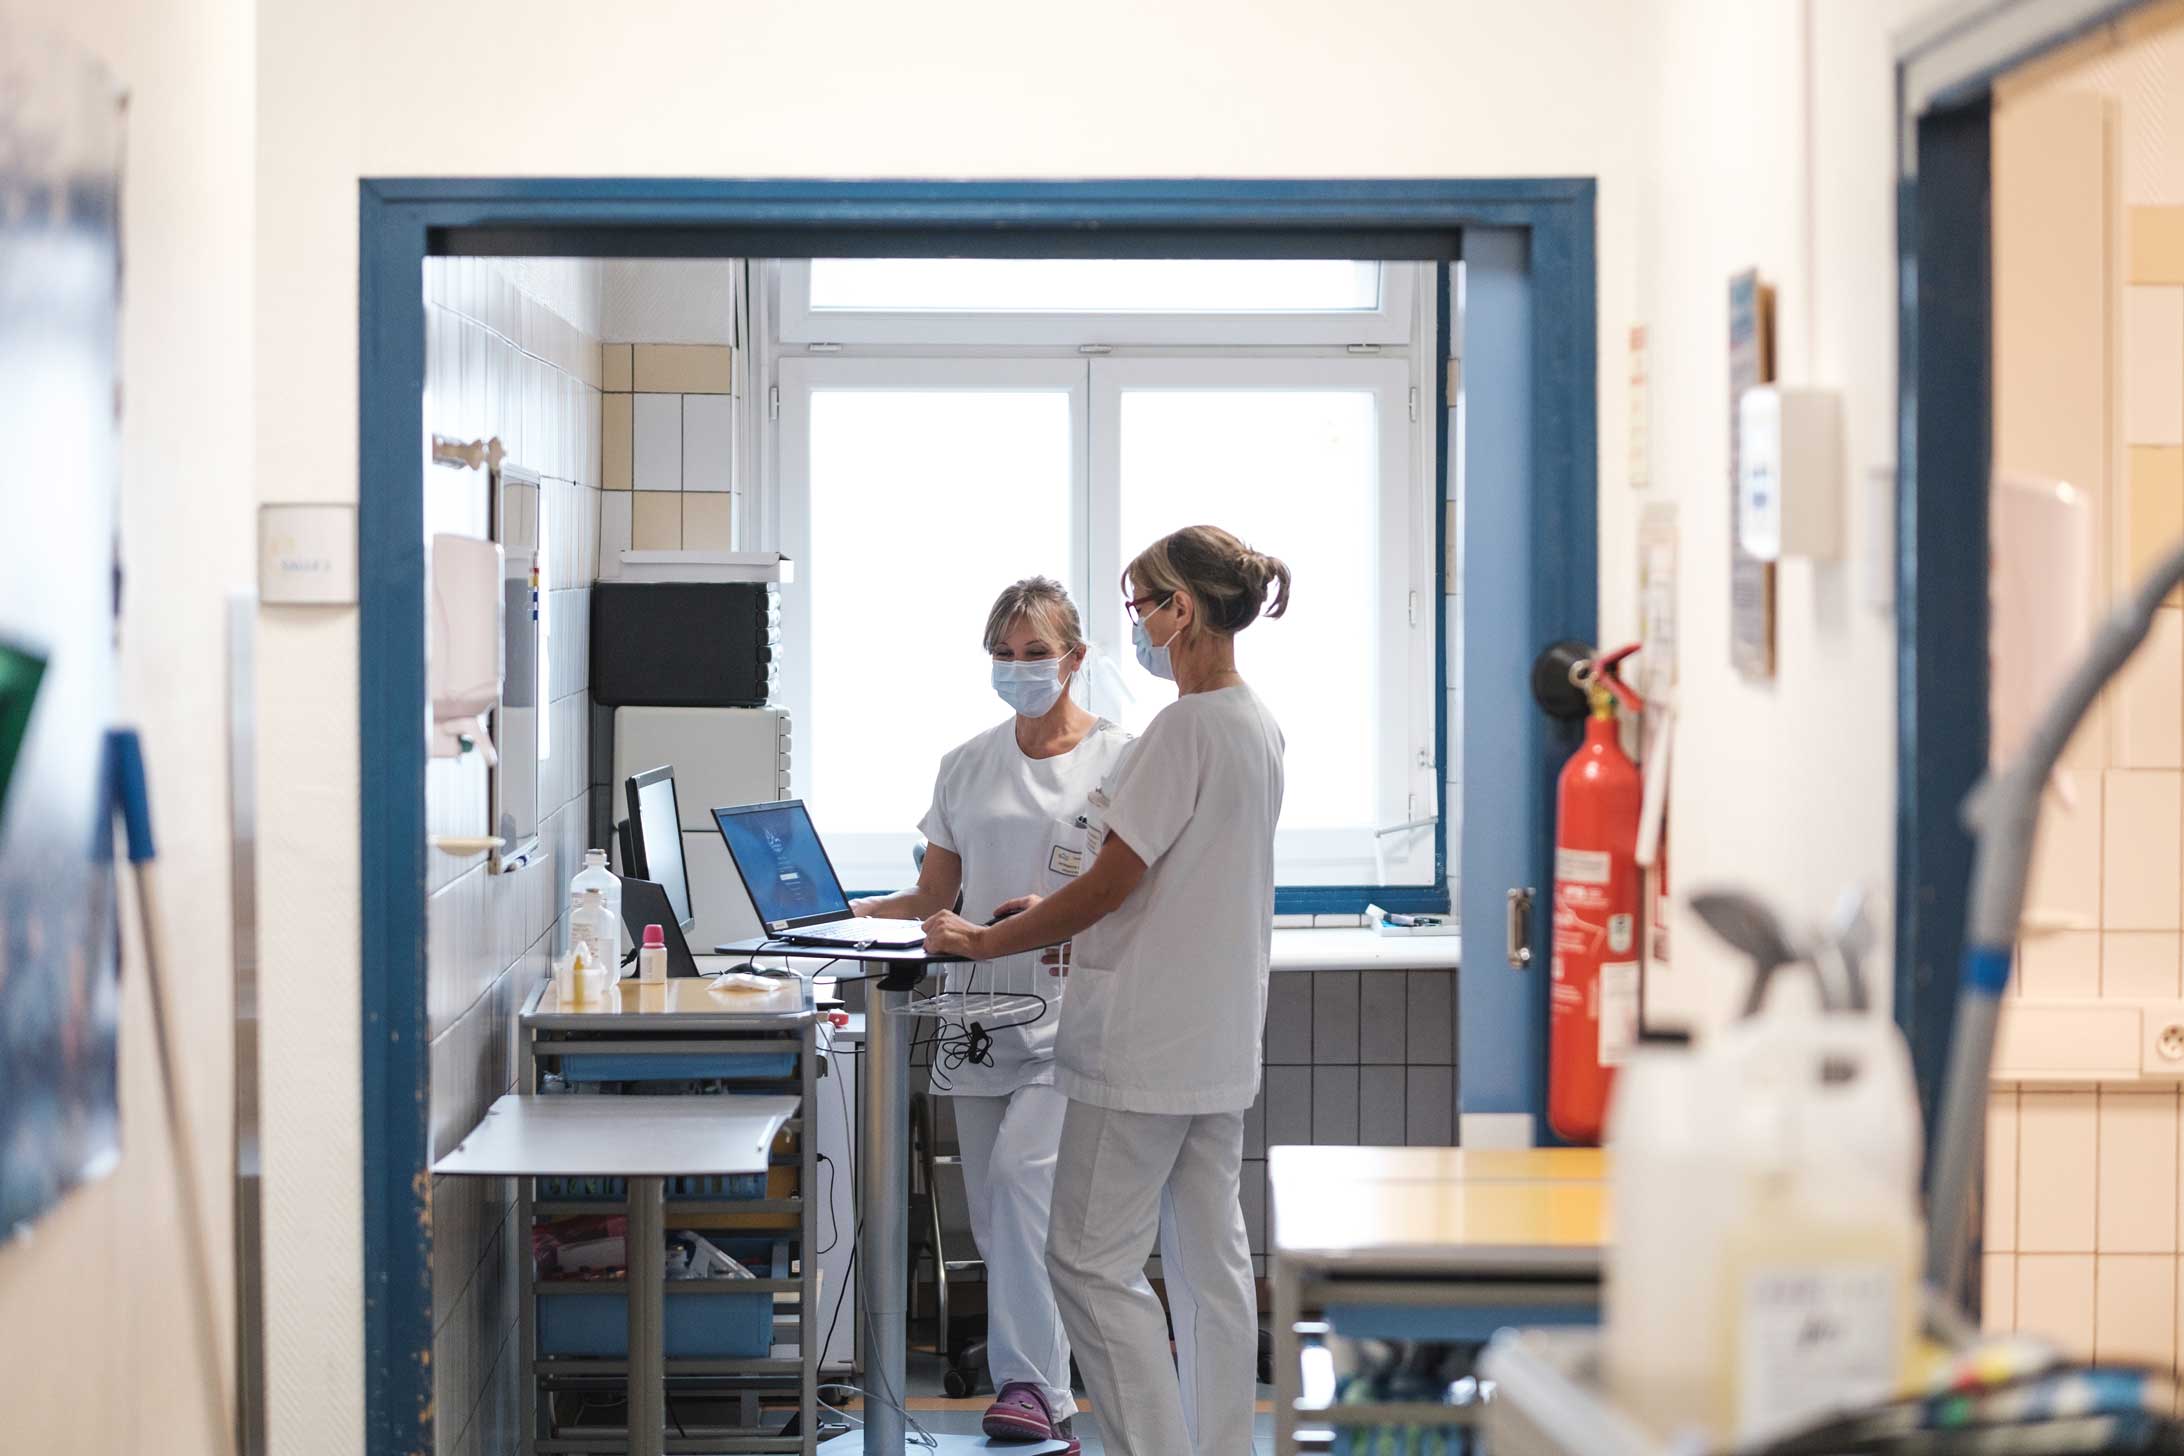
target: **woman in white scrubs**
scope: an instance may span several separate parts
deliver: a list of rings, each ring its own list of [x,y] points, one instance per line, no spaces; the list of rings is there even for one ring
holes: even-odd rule
[[[1071,989],[1057,1042],[1058,1086],[1068,1096],[1047,1251],[1054,1290],[1110,1456],[1250,1456],[1257,1338],[1255,1287],[1239,1194],[1244,1117],[1257,1095],[1274,904],[1274,834],[1284,794],[1283,734],[1235,667],[1234,636],[1259,616],[1284,614],[1291,572],[1218,528],[1197,526],[1163,537],[1131,563],[1124,581],[1141,663],[1180,689],[1091,802],[1096,859],[1080,878],[990,928],[942,912],[927,920],[929,949],[987,960],[1075,938]],[[1161,1305],[1143,1274],[1157,1237],[1176,1343],[1172,1363]]]
[[[960,889],[965,910],[983,922],[1014,900],[1060,887],[1089,863],[1084,806],[1124,753],[1130,735],[1075,703],[1068,690],[1087,657],[1079,615],[1062,586],[1047,578],[1029,578],[1004,590],[990,611],[984,636],[996,690],[1013,715],[946,754],[939,768],[931,807],[919,827],[929,844],[915,889],[852,904],[858,915],[923,918],[954,904]],[[973,1234],[987,1272],[988,1361],[998,1393],[983,1422],[987,1435],[1004,1439],[1069,1439],[1071,1354],[1046,1270],[1048,1219],[1066,1099],[1054,1086],[1056,1025],[1068,968],[1067,952],[1035,949],[949,968],[948,990],[1031,992],[1048,1000],[1046,1012],[1025,1024],[985,1027],[992,1042],[971,1056],[967,1029],[956,1027],[937,1050],[933,1087],[952,1096]]]

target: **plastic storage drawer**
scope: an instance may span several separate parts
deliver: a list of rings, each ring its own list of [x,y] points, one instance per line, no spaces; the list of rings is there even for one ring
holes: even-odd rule
[[[663,1302],[664,1354],[668,1359],[762,1359],[771,1354],[774,1332],[774,1296],[770,1293],[739,1294],[710,1292],[685,1281],[668,1281]],[[622,1290],[542,1289],[537,1294],[536,1344],[541,1357],[626,1359],[628,1354],[628,1296]],[[714,1240],[718,1245],[762,1278],[785,1277],[786,1247],[762,1241]],[[715,1290],[723,1281],[707,1281]]]
[[[748,1052],[637,1054],[618,1054],[566,1052],[558,1055],[560,1076],[568,1083],[726,1080],[730,1081],[785,1080],[797,1074],[797,1053]]]

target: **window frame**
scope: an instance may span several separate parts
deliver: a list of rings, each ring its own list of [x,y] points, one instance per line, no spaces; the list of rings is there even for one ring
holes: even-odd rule
[[[775,318],[778,339],[785,344],[978,345],[1032,346],[1285,345],[1408,345],[1414,334],[1420,267],[1398,262],[1381,261],[1379,306],[1369,310],[1230,311],[1217,313],[888,310],[817,310],[811,304],[811,259],[782,259],[774,264],[778,303]]]

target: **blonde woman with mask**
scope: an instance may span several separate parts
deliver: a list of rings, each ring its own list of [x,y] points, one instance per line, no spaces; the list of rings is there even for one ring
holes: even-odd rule
[[[923,918],[957,902],[982,922],[1022,898],[1064,885],[1089,863],[1083,807],[1120,759],[1130,736],[1073,701],[1069,690],[1088,655],[1077,609],[1058,582],[1035,576],[1004,589],[990,610],[984,635],[995,691],[1013,715],[948,753],[940,764],[931,807],[919,827],[929,843],[914,890],[852,904],[859,915]],[[1007,1440],[1072,1440],[1071,1355],[1046,1269],[1048,1217],[1066,1100],[1055,1085],[1055,1032],[1068,969],[1066,952],[1029,949],[949,968],[948,990],[1033,992],[1049,1002],[1044,1014],[1027,1023],[989,1028],[991,1042],[935,1071],[934,1089],[953,1098],[974,1239],[986,1266],[988,1362],[998,1394],[982,1422],[987,1436]]]
[[[1179,700],[1162,710],[1091,803],[1097,857],[1077,880],[993,927],[941,912],[927,920],[929,949],[984,959],[1074,939],[1074,968],[1057,1044],[1058,1087],[1068,1097],[1050,1219],[1048,1258],[1052,1285],[1111,1456],[1250,1456],[1257,1335],[1255,1288],[1239,1195],[1244,1116],[1257,1094],[1274,903],[1274,834],[1284,794],[1283,734],[1236,668],[1234,636],[1261,615],[1280,617],[1288,606],[1289,568],[1216,527],[1194,526],[1157,541],[1131,563],[1123,584],[1141,664],[1177,684]],[[1175,1356],[1168,1358],[1168,1322],[1142,1271],[1157,1241],[1173,1319]]]

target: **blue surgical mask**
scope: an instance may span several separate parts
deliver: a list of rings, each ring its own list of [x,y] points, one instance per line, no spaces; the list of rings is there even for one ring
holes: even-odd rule
[[[997,694],[1019,715],[1028,718],[1040,718],[1053,708],[1063,691],[1060,669],[1062,658],[1041,660],[1017,661],[995,661],[992,665],[992,684]]]
[[[1145,622],[1141,620],[1134,624],[1133,638],[1136,658],[1142,667],[1155,677],[1172,682],[1176,679],[1170,657],[1170,648],[1174,640],[1172,636],[1169,644],[1156,646],[1152,642]]]

